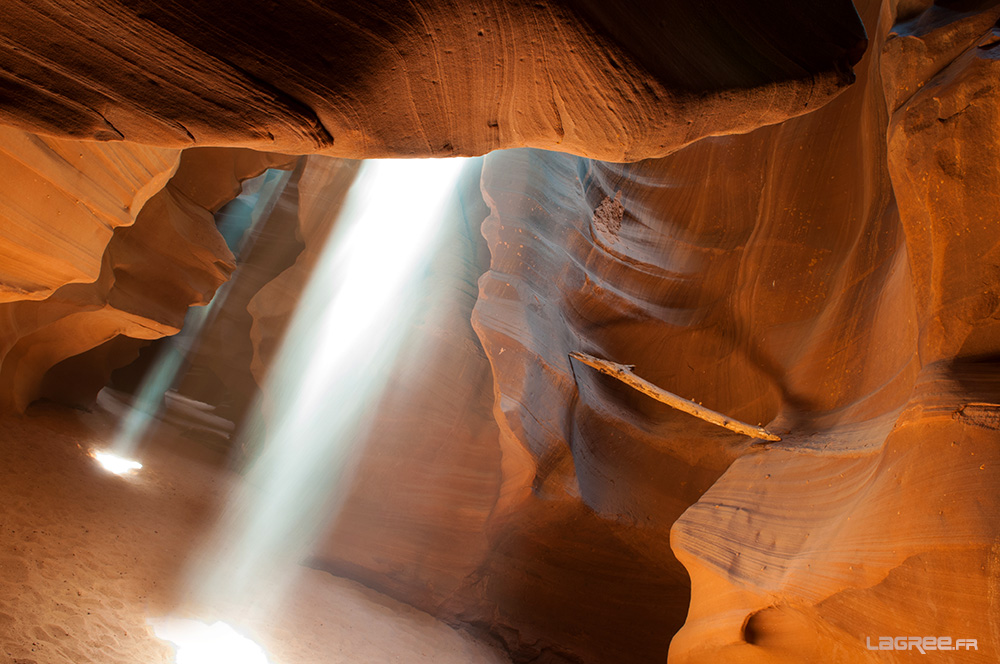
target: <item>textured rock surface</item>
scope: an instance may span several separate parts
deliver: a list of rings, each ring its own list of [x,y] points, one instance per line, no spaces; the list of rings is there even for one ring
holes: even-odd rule
[[[302,1],[281,3],[253,0],[236,13],[228,3],[179,0],[164,3],[80,0],[72,2],[8,2],[1,32],[0,122],[39,133],[176,146],[228,144],[289,152],[327,152],[348,157],[481,154],[497,148],[529,146],[568,151],[616,161],[661,155],[705,135],[746,130],[815,109],[842,89],[865,46],[864,33],[849,0],[804,5],[794,0],[750,3],[728,0],[711,8],[687,3],[523,1],[338,2],[335,7]]]
[[[928,364],[942,359],[991,355],[1000,350],[1000,237],[997,232],[997,211],[1000,200],[1000,141],[992,129],[1000,119],[1000,29],[995,24],[1000,15],[1000,7],[973,15],[935,9],[920,18],[896,27],[884,50],[883,69],[894,73],[887,83],[887,99],[895,103],[889,127],[889,166],[907,239],[921,325],[920,351],[922,360]]]

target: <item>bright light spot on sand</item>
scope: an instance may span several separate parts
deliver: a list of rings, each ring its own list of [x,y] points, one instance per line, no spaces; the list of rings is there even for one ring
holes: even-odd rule
[[[95,451],[93,454],[94,458],[108,471],[115,474],[120,475],[142,468],[142,464],[136,461],[124,458],[115,454]]]
[[[210,625],[194,620],[172,618],[150,622],[158,638],[174,643],[177,648],[175,664],[270,664],[266,654],[260,646],[238,632],[229,625],[220,621]]]

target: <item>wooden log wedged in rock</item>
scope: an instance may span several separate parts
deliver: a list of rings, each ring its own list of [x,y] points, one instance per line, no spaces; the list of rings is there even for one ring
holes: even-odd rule
[[[574,351],[569,356],[605,374],[613,377],[644,394],[674,408],[708,422],[746,436],[769,441],[781,441],[780,437],[767,431],[763,427],[746,424],[665,390],[635,375],[632,371],[635,365],[626,365],[599,358],[585,353]]]

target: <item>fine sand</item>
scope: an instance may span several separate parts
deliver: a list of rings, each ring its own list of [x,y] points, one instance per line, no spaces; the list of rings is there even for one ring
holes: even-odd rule
[[[139,455],[145,467],[133,476],[118,477],[102,470],[90,455],[92,449],[106,448],[115,430],[115,420],[105,412],[87,413],[39,405],[26,417],[0,420],[0,659],[0,664],[153,664],[174,662],[173,646],[156,638],[147,620],[175,614],[189,589],[184,587],[185,567],[208,532],[237,477],[225,468],[223,456],[170,426],[160,426],[148,436]],[[498,663],[508,661],[495,651],[427,615],[355,583],[301,567],[283,605],[266,619],[246,624],[233,619],[231,607],[216,607],[193,616],[189,607],[181,617],[195,617],[210,623],[222,618],[266,647],[272,664],[423,662],[442,664]]]

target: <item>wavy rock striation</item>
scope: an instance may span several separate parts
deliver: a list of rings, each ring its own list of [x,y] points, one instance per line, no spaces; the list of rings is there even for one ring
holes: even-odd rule
[[[891,17],[884,10],[874,34],[887,35],[868,81],[869,114],[888,136],[887,150],[874,161],[860,160],[859,167],[888,169],[896,207],[881,243],[894,236],[904,259],[874,294],[880,304],[869,315],[855,303],[850,316],[839,316],[869,338],[864,345],[880,354],[857,365],[857,376],[873,381],[861,389],[869,422],[855,415],[820,421],[768,450],[741,457],[672,528],[672,546],[692,576],[692,603],[687,622],[672,644],[670,662],[910,661],[913,652],[871,652],[881,636],[976,638],[978,648],[960,653],[962,661],[995,661],[1000,648],[996,623],[996,509],[987,496],[996,482],[994,418],[998,404],[995,245],[996,145],[986,127],[996,121],[995,63],[991,55],[998,9],[976,12],[933,6],[889,28]],[[892,356],[914,358],[896,374],[876,370]],[[871,281],[878,273],[863,268],[855,273]],[[849,104],[855,89],[834,103]],[[833,104],[815,114],[817,119],[834,110]],[[884,95],[887,112],[880,109],[878,94]],[[880,64],[881,86],[874,71]]]
[[[104,140],[126,140],[165,146],[234,145],[287,152],[323,152],[348,157],[479,155],[498,148],[529,146],[562,150],[618,161],[661,155],[707,135],[745,131],[815,109],[846,86],[866,43],[864,31],[849,0],[806,5],[790,0],[751,3],[729,0],[710,8],[685,3],[476,1],[399,3],[387,0],[338,2],[336,7],[301,1],[282,3],[254,0],[233,11],[229,3],[185,0],[166,2],[26,2],[8,2],[0,32],[0,121],[32,132]]]

